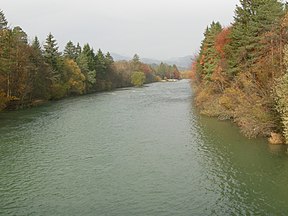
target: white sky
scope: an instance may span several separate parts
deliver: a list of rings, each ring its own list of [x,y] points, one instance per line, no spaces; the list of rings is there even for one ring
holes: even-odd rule
[[[213,21],[219,21],[226,26],[232,23],[235,7],[239,0],[144,0],[50,0],[0,0],[0,7],[4,12],[11,26],[21,26],[26,33],[32,38],[37,35],[43,43],[50,31],[54,35],[61,49],[63,48],[68,41],[78,42],[82,45],[88,42],[96,50],[100,48],[104,51],[108,51],[124,55],[131,56],[136,53],[143,57],[161,59],[165,59],[171,57],[179,57],[194,54],[198,50],[205,28]]]

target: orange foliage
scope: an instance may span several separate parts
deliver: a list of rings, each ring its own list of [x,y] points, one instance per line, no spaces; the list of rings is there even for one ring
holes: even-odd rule
[[[191,77],[192,80],[195,81],[197,80],[197,63],[195,60],[192,64]]]
[[[140,70],[142,71],[146,74],[148,74],[152,73],[152,70],[150,66],[146,64],[141,64]]]
[[[230,41],[229,36],[231,32],[231,29],[229,28],[224,28],[217,36],[215,42],[215,46],[216,50],[220,53],[222,58],[226,57],[225,56],[225,52],[224,49],[225,45],[229,43]]]

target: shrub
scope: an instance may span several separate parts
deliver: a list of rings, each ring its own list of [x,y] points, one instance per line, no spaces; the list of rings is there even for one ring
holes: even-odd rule
[[[143,85],[145,81],[145,74],[142,72],[134,72],[131,77],[131,82],[134,86],[139,87],[143,86]]]
[[[285,138],[286,143],[288,143],[288,74],[285,74],[284,76],[278,79],[277,79],[275,88],[276,100],[276,108],[277,110],[280,114],[283,126],[283,134]]]

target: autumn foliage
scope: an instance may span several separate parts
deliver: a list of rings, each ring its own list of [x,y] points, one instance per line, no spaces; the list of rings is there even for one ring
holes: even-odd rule
[[[258,4],[258,0],[245,3],[241,2],[236,8],[234,21],[231,27],[224,28],[218,23],[214,22],[206,29],[199,54],[192,66],[192,75],[193,85],[196,90],[195,102],[202,114],[218,117],[220,119],[230,119],[240,126],[242,132],[249,137],[264,136],[270,136],[271,133],[282,133],[287,137],[288,125],[285,120],[287,117],[287,105],[285,105],[287,88],[285,72],[287,65],[284,64],[287,51],[285,54],[284,45],[288,43],[288,16],[285,12],[284,5],[279,1],[275,1],[269,0]]]
[[[105,53],[100,49],[96,52],[88,43],[81,46],[70,41],[66,45],[64,51],[60,53],[56,40],[53,35],[49,32],[43,47],[36,36],[30,44],[27,35],[19,26],[13,28],[9,27],[3,12],[0,10],[0,110],[5,109],[15,109],[32,106],[40,101],[57,100],[74,95],[79,95],[125,87],[136,85],[137,86],[161,80],[165,77],[168,78],[180,79],[180,73],[176,65],[161,64],[152,66],[141,62],[139,57],[136,53],[131,61],[125,61],[115,62],[109,52]]]

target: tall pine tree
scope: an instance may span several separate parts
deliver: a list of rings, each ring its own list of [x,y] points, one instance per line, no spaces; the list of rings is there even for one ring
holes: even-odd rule
[[[229,45],[226,49],[229,57],[228,61],[230,70],[229,69],[230,74],[236,74],[242,70],[247,70],[252,64],[256,62],[262,47],[260,42],[263,37],[264,33],[270,31],[274,26],[279,25],[280,20],[284,13],[284,5],[277,0],[240,0],[240,5],[237,5],[235,12],[234,22],[231,33],[230,37],[231,41]]]

